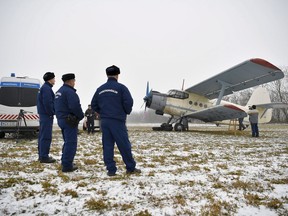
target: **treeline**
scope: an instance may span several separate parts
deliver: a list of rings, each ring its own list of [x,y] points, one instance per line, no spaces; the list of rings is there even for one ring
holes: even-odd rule
[[[284,72],[285,76],[283,79],[261,85],[269,90],[271,101],[274,102],[279,102],[288,103],[288,67],[282,68],[283,73]],[[128,117],[127,121],[130,123],[159,123],[168,122],[169,116],[165,116],[156,115],[154,110],[147,109],[146,111],[142,111],[134,112],[130,115]],[[231,95],[224,97],[223,100],[224,100],[241,105],[246,105],[248,101],[252,94],[253,90],[254,89],[250,88],[245,90],[237,92]],[[273,114],[271,122],[278,123],[288,123],[288,109],[273,109]]]
[[[132,114],[127,117],[127,121],[130,123],[160,123],[167,122],[169,118],[169,116],[165,116],[157,115],[155,114],[155,110],[152,110],[147,108],[145,112],[144,110],[142,111],[132,112]]]

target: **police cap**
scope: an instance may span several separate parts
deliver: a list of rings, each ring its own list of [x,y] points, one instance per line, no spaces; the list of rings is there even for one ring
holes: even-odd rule
[[[107,76],[112,76],[120,74],[120,70],[117,66],[113,65],[111,66],[107,68],[106,67],[106,72]]]
[[[73,79],[75,79],[75,74],[71,73],[67,73],[69,74],[64,74],[62,77],[63,82]]]
[[[53,72],[46,72],[43,77],[43,79],[45,82],[50,80],[54,78],[55,76]]]

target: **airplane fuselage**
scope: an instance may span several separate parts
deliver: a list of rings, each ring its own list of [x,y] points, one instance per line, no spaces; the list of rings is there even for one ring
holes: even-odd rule
[[[154,91],[152,91],[150,95],[148,100],[147,107],[156,111],[156,114],[161,114],[166,113],[173,116],[178,116],[180,117],[199,110],[213,106],[213,105],[209,99],[200,95],[183,91],[177,90],[171,90],[166,94],[161,93]]]
[[[213,99],[211,100],[205,97],[200,95],[179,90],[170,90],[167,94],[156,92],[158,91],[152,91],[149,96],[148,102],[147,103],[147,107],[154,110],[156,114],[163,115],[164,113],[172,116],[176,118],[180,118],[184,116],[188,116],[193,113],[202,110],[215,106],[217,100]],[[272,110],[268,110],[263,108],[258,108],[259,114],[259,123],[266,123],[270,121],[272,114]],[[244,111],[248,114],[249,108],[248,106],[243,106],[222,100],[220,105],[225,105],[229,106],[230,105]],[[244,123],[249,124],[249,120],[248,117],[244,117]],[[225,121],[218,121],[214,123],[219,123],[223,122],[224,124],[229,122]]]
[[[213,105],[209,99],[199,95],[192,93],[186,93],[189,95],[188,98],[176,98],[172,96],[167,96],[167,98],[166,105],[164,109],[164,113],[167,113],[174,116],[180,116],[178,117],[184,116],[196,111],[213,106]]]

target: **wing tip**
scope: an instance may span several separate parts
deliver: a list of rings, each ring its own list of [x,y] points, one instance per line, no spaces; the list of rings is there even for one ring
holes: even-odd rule
[[[267,61],[263,59],[259,58],[252,58],[254,59],[250,59],[250,61],[256,64],[262,65],[262,66],[270,68],[274,70],[277,70],[281,71],[279,68]]]

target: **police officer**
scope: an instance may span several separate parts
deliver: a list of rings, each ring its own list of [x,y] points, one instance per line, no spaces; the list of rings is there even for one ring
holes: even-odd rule
[[[89,103],[88,108],[85,112],[85,115],[87,119],[86,124],[88,130],[88,134],[89,134],[91,133],[89,132],[94,133],[94,121],[96,117],[96,113],[92,108],[91,110],[91,106]]]
[[[52,140],[52,132],[54,113],[55,115],[54,108],[54,100],[55,96],[53,91],[52,88],[55,83],[55,76],[53,72],[46,72],[43,77],[43,78],[45,82],[40,89],[40,90],[37,97],[37,110],[39,115],[40,121],[39,133],[38,142],[38,151],[39,159],[40,163],[53,163],[56,161],[54,158],[49,156],[50,148]]]
[[[64,83],[62,87],[56,92],[55,99],[55,113],[57,118],[58,124],[61,129],[64,141],[64,145],[62,149],[62,159],[61,157],[62,165],[62,172],[72,172],[78,168],[73,162],[76,153],[77,147],[77,139],[78,125],[79,121],[84,118],[84,114],[82,110],[79,98],[76,93],[76,89],[74,89],[75,83],[75,76],[73,73],[63,74],[62,79]]]
[[[142,171],[136,168],[136,163],[134,160],[131,149],[131,144],[129,140],[126,125],[126,120],[127,114],[131,113],[133,104],[133,100],[131,95],[127,87],[122,84],[118,83],[118,77],[120,73],[120,69],[116,66],[112,65],[106,69],[106,74],[108,78],[108,81],[97,89],[93,97],[91,104],[93,110],[100,114],[101,120],[102,137],[103,147],[103,152],[104,162],[106,166],[108,176],[112,176],[116,175],[117,168],[114,159],[114,145],[116,141],[116,143],[126,167],[126,174],[132,174],[139,173]]]

